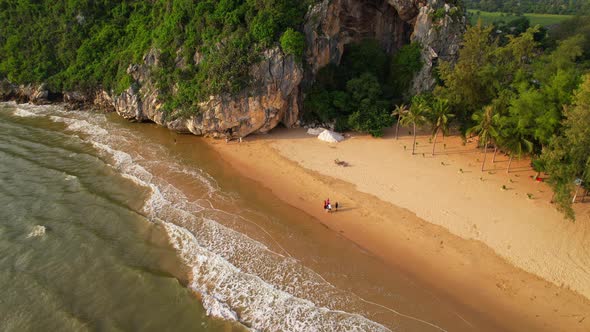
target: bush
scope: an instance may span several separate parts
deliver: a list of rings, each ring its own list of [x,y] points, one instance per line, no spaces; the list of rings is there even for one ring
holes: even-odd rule
[[[328,123],[335,121],[335,129],[341,131],[352,129],[370,134],[374,136],[383,136],[383,129],[393,125],[393,120],[390,115],[392,93],[390,67],[400,71],[399,77],[407,77],[411,80],[416,70],[421,67],[420,56],[420,46],[416,44],[402,48],[392,60],[381,48],[376,41],[367,40],[358,44],[348,45],[343,54],[341,66],[329,65],[319,71],[314,85],[308,93],[304,102],[304,119],[310,121],[317,121]],[[396,65],[405,67],[396,69]]]
[[[404,46],[395,54],[391,62],[389,78],[389,83],[393,89],[393,93],[394,97],[401,97],[406,93],[415,74],[420,71],[423,65],[421,56],[422,46],[416,42]]]
[[[274,19],[270,13],[266,11],[262,11],[256,16],[250,26],[250,32],[256,41],[258,41],[265,45],[269,45],[272,41],[276,33],[276,24],[274,21]]]
[[[372,103],[365,99],[359,106],[359,107],[349,118],[348,122],[351,128],[360,132],[368,133],[375,137],[379,137],[383,136],[383,129],[389,127],[393,124],[393,118],[390,116],[388,111],[389,105],[385,102]]]
[[[444,8],[440,8],[433,12],[432,14],[432,18],[433,22],[436,22],[442,19],[446,16],[446,12]]]
[[[301,59],[303,55],[305,44],[305,39],[302,33],[296,31],[290,28],[281,36],[280,40],[281,48],[285,54],[292,55],[299,59]]]

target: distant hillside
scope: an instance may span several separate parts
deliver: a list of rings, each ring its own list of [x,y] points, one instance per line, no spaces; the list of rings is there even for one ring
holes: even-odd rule
[[[507,0],[464,0],[465,4],[468,9],[473,9],[491,12],[518,13],[556,14],[562,14],[577,15],[590,12],[590,1],[586,0]]]
[[[480,18],[484,25],[495,23],[502,21],[506,23],[513,21],[524,16],[530,21],[531,26],[539,25],[544,26],[548,26],[558,24],[573,17],[572,15],[544,14],[526,13],[521,16],[511,14],[507,14],[499,12],[491,12],[469,9],[468,12],[468,17],[472,25],[476,24]]]

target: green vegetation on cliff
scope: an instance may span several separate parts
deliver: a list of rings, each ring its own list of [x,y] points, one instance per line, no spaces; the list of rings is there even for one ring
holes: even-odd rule
[[[394,56],[388,56],[375,40],[366,40],[358,44],[347,45],[340,66],[330,65],[320,70],[316,82],[307,95],[304,105],[308,120],[324,123],[335,121],[336,130],[353,129],[360,132],[369,133],[374,136],[382,136],[384,128],[391,126],[393,120],[390,115],[392,103],[396,100],[400,100],[408,90],[414,76],[422,67],[421,58],[421,48],[419,44],[408,44],[396,52]]]
[[[169,108],[181,108],[223,91],[234,92],[248,84],[248,69],[253,62],[257,61],[262,50],[277,45],[284,32],[281,43],[288,54],[301,55],[303,39],[297,31],[301,26],[309,1],[293,0],[211,0],[95,1],[76,0],[64,1],[26,1],[0,0],[0,78],[6,78],[15,83],[35,83],[46,82],[53,91],[91,89],[100,86],[120,92],[129,87],[132,81],[126,71],[130,64],[139,63],[150,48],[155,48],[159,54],[158,85]]]
[[[580,178],[585,189],[590,189],[590,154],[587,129],[590,125],[590,86],[588,73],[590,68],[590,17],[577,17],[563,22],[548,35],[545,30],[534,26],[524,16],[512,21],[488,26],[476,25],[467,30],[457,61],[434,64],[438,85],[432,93],[418,96],[409,95],[413,78],[422,67],[420,44],[407,44],[389,56],[376,41],[369,40],[346,46],[340,66],[330,65],[320,70],[312,87],[305,91],[304,115],[309,122],[334,123],[337,131],[350,129],[378,136],[396,120],[413,129],[427,123],[431,126],[435,151],[437,135],[446,133],[450,125],[456,125],[465,134],[478,135],[483,148],[493,147],[509,154],[511,158],[530,155],[535,169],[547,172],[560,207],[569,217],[574,218],[571,202],[575,191],[574,180]],[[141,64],[147,53],[155,53],[153,78],[166,111],[175,110],[177,115],[198,111],[197,104],[210,96],[224,92],[235,93],[250,84],[249,70],[265,50],[278,46],[287,54],[302,58],[305,40],[300,31],[310,0],[216,0],[88,1],[82,0],[56,1],[30,1],[0,0],[0,79],[6,78],[13,83],[47,83],[52,91],[85,90],[99,87],[119,93],[133,85],[128,69],[131,64]]]

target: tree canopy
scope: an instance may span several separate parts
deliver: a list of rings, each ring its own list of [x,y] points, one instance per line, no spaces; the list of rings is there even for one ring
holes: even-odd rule
[[[136,0],[114,1],[109,0],[99,1],[72,0],[68,1],[24,1],[0,0],[0,78],[6,78],[15,83],[47,83],[53,91],[95,88],[99,86],[119,92],[129,87],[132,81],[126,71],[130,64],[139,63],[150,48],[155,47],[160,54],[156,77],[165,103],[165,109],[188,108],[211,95],[226,91],[233,92],[247,86],[249,68],[263,49],[279,44],[279,37],[283,36],[282,46],[287,54],[301,55],[303,39],[298,34],[309,2],[297,0],[206,0],[142,1]]]
[[[422,67],[421,58],[421,46],[416,43],[405,45],[392,56],[385,53],[377,41],[368,39],[356,44],[346,45],[340,66],[329,65],[319,71],[316,81],[308,93],[304,103],[307,120],[325,123],[335,122],[337,130],[351,129],[377,136],[383,135],[383,129],[392,125],[394,120],[390,115],[390,110],[394,101],[398,101],[405,97],[414,76]]]
[[[565,109],[565,118],[562,123],[563,127],[562,134],[553,136],[542,154],[542,159],[545,169],[551,176],[549,181],[555,193],[555,200],[562,211],[569,217],[573,219],[574,215],[571,205],[573,192],[576,190],[574,181],[581,178],[582,184],[586,189],[590,188],[590,73],[584,77],[582,83],[575,94],[572,105]]]
[[[555,190],[561,209],[573,218],[571,211],[572,186],[575,177],[584,177],[583,168],[587,160],[576,159],[576,167],[571,165],[574,154],[586,154],[580,149],[570,153],[561,151],[564,146],[576,146],[571,131],[582,131],[568,120],[573,117],[580,123],[584,123],[583,115],[585,83],[581,85],[583,73],[588,71],[590,63],[587,51],[587,34],[574,32],[583,31],[588,19],[575,18],[579,28],[560,34],[561,38],[539,36],[539,26],[509,34],[498,35],[494,26],[484,27],[480,24],[468,28],[456,63],[444,62],[438,67],[441,84],[435,88],[434,95],[449,100],[451,109],[457,114],[458,123],[465,134],[475,134],[479,136],[480,142],[486,151],[489,142],[512,157],[531,156],[536,169],[546,171]]]

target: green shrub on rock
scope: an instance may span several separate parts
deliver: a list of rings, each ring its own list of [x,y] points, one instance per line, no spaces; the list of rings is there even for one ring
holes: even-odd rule
[[[292,55],[300,59],[303,55],[305,44],[305,39],[303,34],[294,30],[290,28],[281,36],[280,40],[281,48],[285,54]]]

